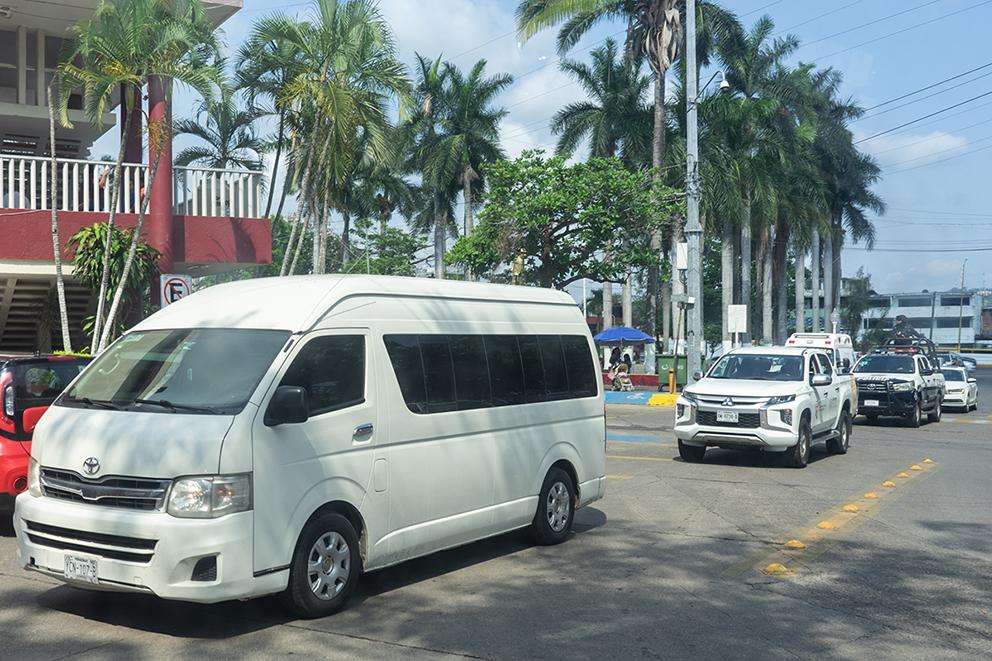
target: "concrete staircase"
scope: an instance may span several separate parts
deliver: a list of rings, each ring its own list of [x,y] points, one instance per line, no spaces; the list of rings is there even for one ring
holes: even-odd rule
[[[62,348],[59,314],[54,277],[33,276],[0,276],[0,353],[45,352],[55,348]],[[74,349],[81,349],[86,341],[82,332],[83,319],[93,313],[94,296],[89,289],[69,277],[65,283],[70,330]]]

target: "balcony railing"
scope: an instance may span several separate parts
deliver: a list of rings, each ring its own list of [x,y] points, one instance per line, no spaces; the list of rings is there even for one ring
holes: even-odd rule
[[[58,158],[53,176],[51,160],[43,157],[0,155],[0,208],[48,211],[53,202],[60,211],[85,211],[110,213],[114,163]],[[231,216],[247,218],[259,217],[262,176],[260,172],[177,166],[173,168],[173,205],[175,214],[198,216]],[[147,188],[148,165],[125,163],[122,168],[117,210],[123,213],[138,213]]]

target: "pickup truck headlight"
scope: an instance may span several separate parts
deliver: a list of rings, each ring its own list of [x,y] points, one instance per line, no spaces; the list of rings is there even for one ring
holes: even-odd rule
[[[914,390],[916,388],[912,382],[896,382],[891,385],[893,392],[909,392]]]
[[[43,496],[40,481],[40,465],[36,458],[30,456],[27,475],[28,485],[28,491],[30,495],[37,497]]]
[[[791,395],[773,396],[768,400],[767,405],[775,405],[787,403],[795,401],[796,397],[794,393]]]
[[[229,514],[250,510],[252,505],[250,474],[220,476],[201,476],[180,478],[175,480],[170,491],[167,509],[169,514],[182,518],[215,518]]]
[[[692,392],[684,391],[680,394],[681,398],[686,400],[692,404],[697,404],[698,402],[697,398]]]

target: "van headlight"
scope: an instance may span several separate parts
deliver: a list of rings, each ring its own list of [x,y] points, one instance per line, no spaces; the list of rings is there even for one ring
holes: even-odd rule
[[[32,496],[38,497],[43,496],[40,481],[40,464],[35,457],[31,456],[29,460],[27,476],[28,484],[28,493]]]
[[[215,518],[229,514],[251,510],[252,505],[251,490],[251,481],[249,473],[240,475],[184,477],[175,480],[170,491],[167,509],[168,513],[174,516],[184,518]]]

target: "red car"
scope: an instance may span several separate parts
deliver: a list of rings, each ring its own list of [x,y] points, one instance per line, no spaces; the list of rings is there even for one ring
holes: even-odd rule
[[[66,355],[0,356],[0,511],[12,512],[15,496],[27,489],[27,470],[30,453],[32,432],[40,417],[62,391],[92,358]]]

